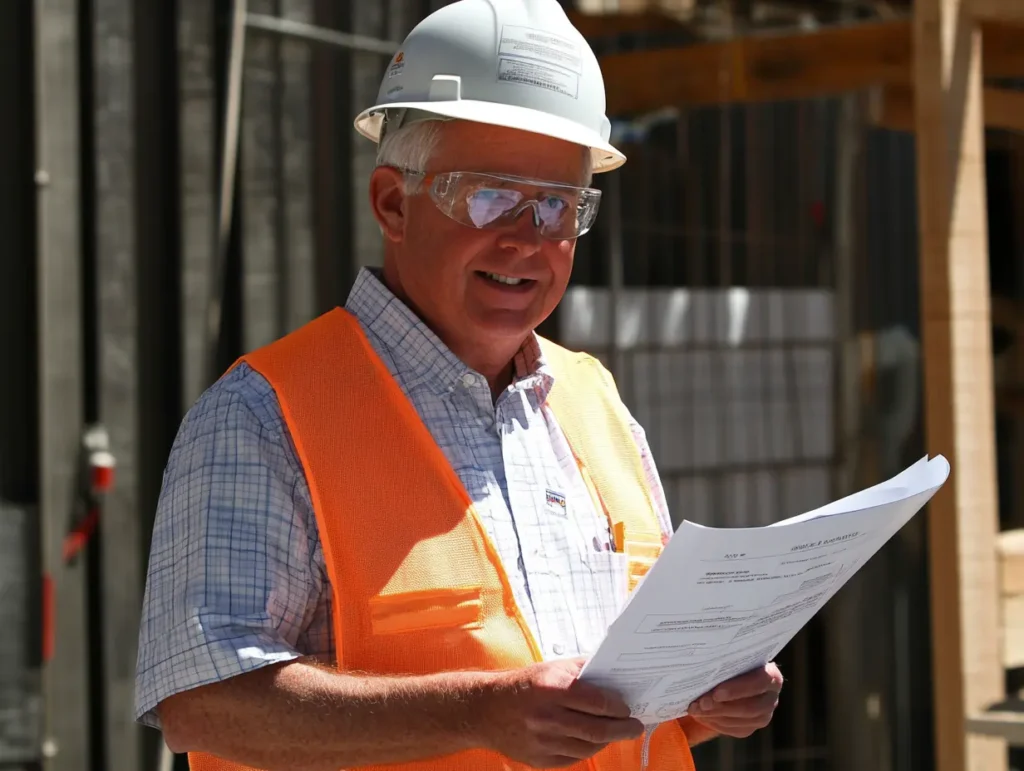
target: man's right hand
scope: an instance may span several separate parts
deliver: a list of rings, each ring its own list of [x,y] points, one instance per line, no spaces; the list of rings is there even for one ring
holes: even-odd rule
[[[513,760],[539,768],[565,767],[592,756],[613,742],[637,738],[644,733],[643,723],[630,717],[629,708],[617,695],[576,679],[584,663],[582,658],[541,663],[500,675],[493,689],[488,689],[478,723],[480,744]]]

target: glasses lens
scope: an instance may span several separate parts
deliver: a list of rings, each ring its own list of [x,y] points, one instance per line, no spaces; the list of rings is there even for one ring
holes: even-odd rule
[[[507,176],[465,172],[439,174],[431,188],[431,195],[439,209],[453,219],[474,228],[505,227],[514,224],[529,208],[534,224],[545,238],[560,240],[573,239],[588,231],[595,219],[600,192],[590,189]]]
[[[517,208],[524,197],[521,192],[513,189],[490,189],[484,188],[468,192],[466,199],[467,215],[476,227],[481,228],[494,223]]]

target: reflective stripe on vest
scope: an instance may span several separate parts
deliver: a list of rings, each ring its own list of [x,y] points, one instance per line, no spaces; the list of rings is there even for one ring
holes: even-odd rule
[[[515,600],[504,567],[460,480],[350,313],[337,308],[287,336],[242,358],[273,386],[308,483],[333,593],[333,625],[338,669],[383,674],[425,674],[458,669],[495,670],[522,667],[541,660],[541,653]],[[594,358],[541,341],[555,381],[548,401],[573,451],[597,505],[608,516],[628,555],[631,589],[661,550],[660,529],[647,487],[639,454],[610,375]],[[407,771],[518,771],[526,768],[490,751],[474,750],[435,760],[374,768]],[[650,771],[692,771],[693,764],[686,736],[675,721],[656,730],[650,745]],[[591,759],[571,767],[576,771],[640,771],[642,741],[614,743]],[[245,767],[204,754],[191,754],[192,771],[244,771]]]

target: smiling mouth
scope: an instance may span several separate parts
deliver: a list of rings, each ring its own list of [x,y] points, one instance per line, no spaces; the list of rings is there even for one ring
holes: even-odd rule
[[[477,275],[482,277],[493,283],[504,286],[522,288],[533,284],[535,280],[529,279],[506,276],[501,274],[490,272],[477,271]]]

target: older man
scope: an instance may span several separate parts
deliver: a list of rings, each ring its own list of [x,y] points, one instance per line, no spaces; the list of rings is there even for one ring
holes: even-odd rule
[[[665,499],[642,429],[631,419],[606,371],[591,357],[571,353],[536,336],[534,330],[556,307],[570,279],[575,242],[595,221],[599,193],[589,187],[592,172],[615,168],[625,160],[609,143],[603,86],[596,59],[555,0],[461,0],[435,13],[415,28],[385,74],[379,105],[358,117],[357,128],[381,144],[368,193],[386,244],[383,269],[359,274],[346,305],[243,359],[203,395],[184,420],[169,459],[153,539],[137,675],[139,719],[162,730],[171,749],[189,753],[193,769],[334,769],[360,766],[473,770],[568,766],[605,770],[693,768],[689,746],[717,735],[746,736],[770,720],[783,679],[773,664],[724,684],[693,706],[688,717],[646,732],[618,697],[576,680],[584,657],[596,647],[626,596],[672,531]]]

